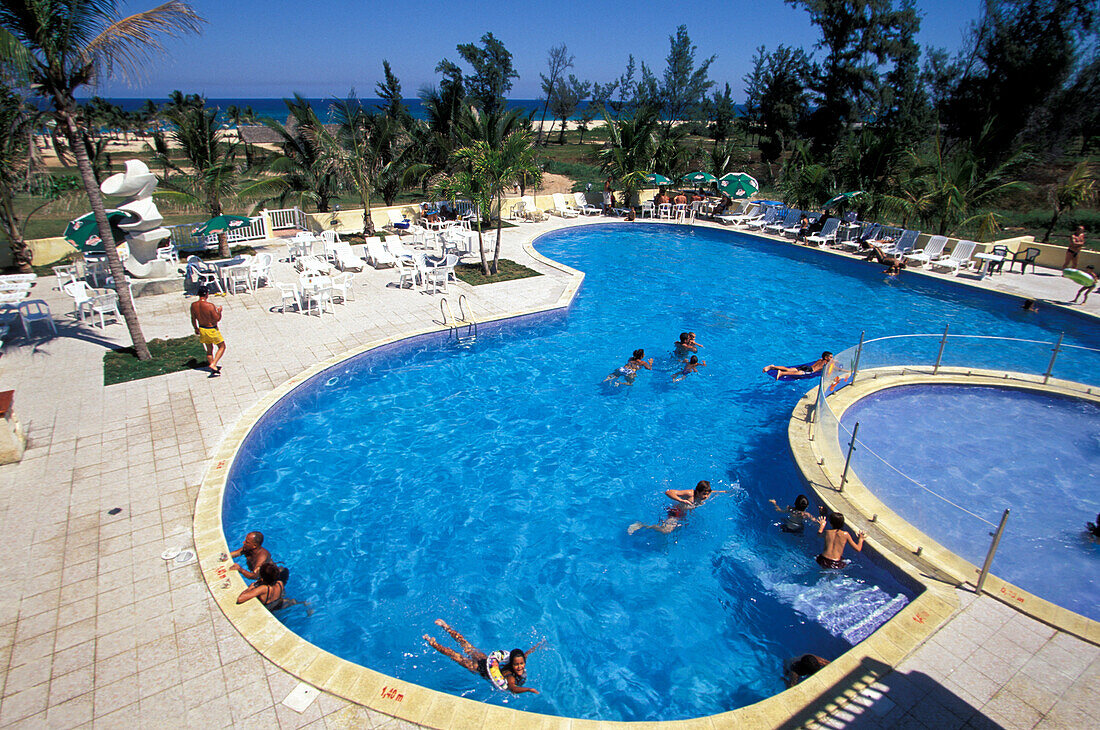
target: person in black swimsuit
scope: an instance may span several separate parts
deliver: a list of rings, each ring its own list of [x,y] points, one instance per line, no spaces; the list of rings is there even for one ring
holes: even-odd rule
[[[285,607],[285,584],[282,579],[282,570],[275,563],[268,561],[261,565],[258,571],[259,580],[251,586],[245,589],[237,598],[237,603],[240,604],[257,597],[268,609],[273,611]]]
[[[465,654],[460,654],[454,650],[441,645],[427,633],[422,637],[428,645],[474,673],[486,679],[490,679],[488,667],[488,655],[474,647],[464,636],[452,628],[443,619],[436,619],[435,624],[445,630],[461,647]],[[536,689],[522,686],[526,681],[526,657],[540,646],[541,642],[524,652],[517,648],[510,652],[507,663],[500,667],[502,676],[507,684],[507,689],[515,694],[530,692],[538,694]]]

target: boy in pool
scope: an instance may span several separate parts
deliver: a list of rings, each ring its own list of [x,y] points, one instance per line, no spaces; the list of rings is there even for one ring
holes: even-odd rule
[[[857,552],[862,550],[866,534],[862,530],[858,534],[858,541],[852,539],[851,533],[845,528],[845,520],[843,514],[838,512],[830,512],[826,519],[825,510],[822,506],[822,516],[818,519],[819,525],[819,534],[824,533],[824,551],[815,558],[821,568],[832,570],[845,568],[849,561],[843,560],[843,553],[846,546],[851,545]],[[828,522],[829,529],[825,529]]]
[[[643,367],[647,369],[652,370],[653,359],[651,357],[647,362],[644,358],[644,349],[636,349],[629,360],[622,366],[618,368],[607,376],[604,382],[612,381],[616,387],[620,386],[624,383],[619,382],[619,378],[623,378],[626,385],[633,385],[638,369]]]
[[[802,533],[804,528],[805,521],[817,521],[817,519],[806,511],[809,506],[809,500],[805,495],[799,494],[796,499],[793,506],[789,505],[784,509],[780,507],[775,499],[768,500],[777,512],[785,513],[786,518],[780,529],[784,532],[793,533]]]
[[[677,382],[683,379],[688,375],[697,371],[698,368],[706,365],[706,361],[699,361],[698,356],[693,354],[689,359],[682,360],[684,367],[681,371],[673,376],[672,381]]]
[[[697,507],[707,500],[712,493],[724,493],[729,490],[712,490],[709,481],[701,480],[694,489],[666,490],[665,495],[678,503],[666,509],[667,517],[656,525],[647,525],[641,522],[632,523],[628,528],[628,534],[633,534],[640,529],[648,529],[667,534],[682,524],[689,511]]]

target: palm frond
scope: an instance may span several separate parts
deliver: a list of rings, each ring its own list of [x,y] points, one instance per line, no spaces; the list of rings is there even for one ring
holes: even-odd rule
[[[115,20],[105,27],[86,44],[81,54],[85,62],[94,68],[96,75],[108,75],[117,70],[125,79],[132,82],[139,78],[142,65],[152,54],[162,52],[161,38],[197,34],[206,21],[193,10],[189,4],[180,0],[169,0],[158,7]]]

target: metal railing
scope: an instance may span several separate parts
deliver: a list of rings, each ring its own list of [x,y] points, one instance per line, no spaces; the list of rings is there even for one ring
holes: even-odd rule
[[[991,336],[951,335],[946,326],[943,333],[900,335],[864,340],[862,333],[858,345],[835,354],[832,361],[823,369],[810,424],[810,440],[820,439],[822,434],[836,435],[836,444],[827,443],[823,449],[831,449],[835,458],[843,457],[844,466],[837,489],[842,492],[855,472],[865,484],[888,479],[920,491],[923,498],[930,498],[950,506],[958,519],[973,523],[973,529],[987,532],[992,539],[983,558],[975,551],[961,557],[981,567],[976,583],[978,592],[982,591],[1010,512],[981,514],[981,508],[964,505],[959,497],[942,494],[899,468],[874,450],[860,435],[860,424],[857,420],[849,429],[834,412],[830,400],[835,394],[857,381],[897,374],[936,375],[949,368],[954,372],[994,375],[999,380],[1046,384],[1053,376],[1060,379],[1059,385],[1071,391],[1093,394],[1100,380],[1100,349],[1066,344],[1062,335],[1054,342]],[[917,499],[906,510],[916,510],[918,519],[924,517],[924,499]],[[917,545],[915,552],[919,555],[924,547]]]

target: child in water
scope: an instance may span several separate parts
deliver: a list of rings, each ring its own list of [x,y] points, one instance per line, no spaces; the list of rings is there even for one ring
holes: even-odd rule
[[[729,490],[712,490],[709,481],[701,480],[693,490],[684,489],[678,490],[670,489],[665,492],[666,496],[678,503],[666,509],[666,518],[656,525],[648,525],[641,522],[632,523],[628,528],[628,534],[633,534],[640,529],[648,529],[667,534],[679,527],[689,511],[699,506],[714,493],[724,493]]]
[[[793,533],[799,533],[803,532],[805,520],[817,522],[817,518],[810,514],[806,511],[809,506],[809,500],[805,495],[799,494],[796,499],[793,506],[789,505],[784,509],[780,507],[775,499],[769,500],[777,512],[786,513],[786,518],[780,529],[784,532]]]
[[[677,382],[683,379],[688,375],[697,371],[698,368],[706,365],[706,361],[699,361],[698,356],[693,354],[689,359],[682,360],[684,367],[681,371],[673,376],[672,381]]]
[[[612,382],[617,387],[624,383],[619,382],[619,378],[623,378],[626,385],[633,385],[635,379],[638,371],[642,367],[652,370],[653,359],[651,357],[647,362],[644,358],[644,349],[636,349],[629,360],[622,366],[618,368],[607,376],[604,382]]]

